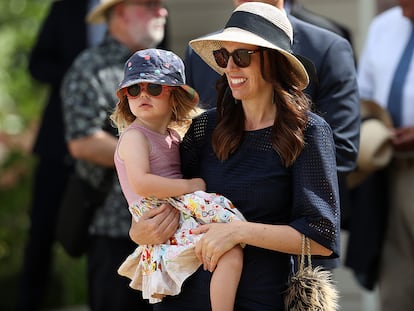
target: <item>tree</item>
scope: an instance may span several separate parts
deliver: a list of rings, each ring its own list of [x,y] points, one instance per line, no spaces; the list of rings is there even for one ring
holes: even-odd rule
[[[52,0],[2,0],[0,4],[0,175],[0,286],[2,289],[1,310],[15,310],[16,296],[24,245],[28,229],[28,206],[30,201],[31,189],[32,169],[35,159],[30,153],[31,145],[36,132],[36,126],[45,102],[48,89],[32,79],[27,69],[29,54],[42,22]],[[85,284],[79,279],[83,277],[83,260],[73,263],[59,248],[56,265],[58,283],[63,287],[54,291],[51,296],[59,297],[61,301],[48,301],[49,305],[54,306],[84,303],[85,295]],[[68,273],[68,266],[76,266],[71,273]]]

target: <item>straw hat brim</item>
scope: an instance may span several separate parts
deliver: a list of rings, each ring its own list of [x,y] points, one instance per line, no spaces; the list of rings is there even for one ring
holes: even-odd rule
[[[357,169],[348,175],[347,182],[348,187],[351,189],[359,185],[370,175],[376,171],[386,167],[390,162],[393,156],[393,147],[391,142],[392,136],[391,130],[392,126],[392,120],[388,112],[378,104],[372,101],[361,101],[361,114],[362,120],[360,132],[360,146],[357,161]]]
[[[374,101],[370,100],[361,100],[361,115],[362,119],[373,118],[377,119],[384,123],[388,128],[392,128],[393,126],[393,122],[389,112]]]
[[[106,11],[113,6],[119,3],[124,2],[124,0],[108,0],[110,1],[102,2],[93,9],[86,17],[86,21],[89,23],[93,24],[106,23],[105,14]]]
[[[293,72],[298,79],[300,84],[298,87],[302,90],[306,88],[309,82],[309,78],[305,68],[298,58],[276,45],[248,31],[234,27],[224,28],[221,32],[216,33],[192,40],[189,43],[191,47],[209,66],[221,75],[224,73],[224,69],[218,66],[213,55],[213,51],[221,48],[223,42],[232,42],[255,45],[255,46],[267,48],[275,50],[282,54],[289,62]]]

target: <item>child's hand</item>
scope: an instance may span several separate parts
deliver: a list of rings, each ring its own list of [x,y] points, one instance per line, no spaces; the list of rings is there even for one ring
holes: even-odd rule
[[[191,185],[192,183],[193,190],[190,192],[194,192],[200,190],[205,191],[206,189],[206,185],[203,179],[199,178],[192,178],[194,179],[190,179]]]

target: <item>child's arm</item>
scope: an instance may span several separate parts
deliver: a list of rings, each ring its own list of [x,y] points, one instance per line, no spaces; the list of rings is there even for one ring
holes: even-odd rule
[[[162,198],[176,196],[200,190],[205,190],[205,184],[203,180],[199,178],[189,179],[175,179],[167,178],[156,175],[150,173],[150,165],[149,160],[150,146],[146,138],[140,131],[133,130],[125,132],[119,144],[118,152],[121,159],[124,161],[130,186],[135,192],[144,197],[149,197],[154,196],[158,198]]]

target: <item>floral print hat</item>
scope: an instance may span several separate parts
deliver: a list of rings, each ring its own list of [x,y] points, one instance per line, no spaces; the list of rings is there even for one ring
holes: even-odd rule
[[[126,62],[124,68],[124,78],[119,85],[117,91],[117,97],[121,100],[123,96],[121,90],[132,85],[140,83],[153,83],[170,86],[179,86],[187,92],[190,98],[195,105],[199,102],[199,97],[196,91],[186,84],[184,68],[184,64],[181,58],[171,51],[152,48],[136,51]]]

